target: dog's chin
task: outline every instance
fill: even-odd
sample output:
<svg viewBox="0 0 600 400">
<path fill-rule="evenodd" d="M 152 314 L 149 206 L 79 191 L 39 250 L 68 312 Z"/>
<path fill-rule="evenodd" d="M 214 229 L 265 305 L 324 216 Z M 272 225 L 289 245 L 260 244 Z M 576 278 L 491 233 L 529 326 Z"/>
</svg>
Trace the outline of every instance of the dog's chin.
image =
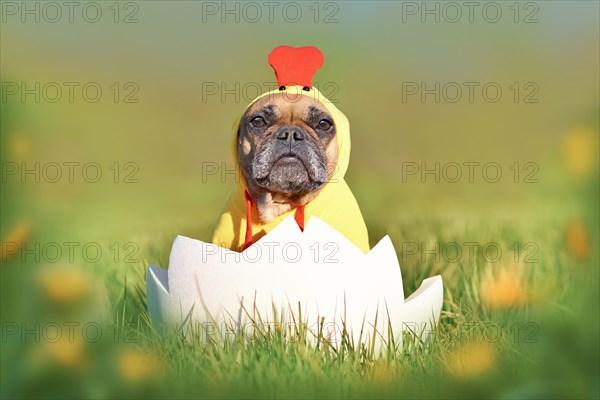
<svg viewBox="0 0 600 400">
<path fill-rule="evenodd" d="M 299 157 L 293 156 L 283 156 L 273 163 L 267 176 L 255 179 L 258 185 L 271 192 L 286 194 L 296 194 L 300 195 L 316 191 L 322 188 L 325 182 L 319 182 L 314 180 L 303 162 Z"/>
</svg>

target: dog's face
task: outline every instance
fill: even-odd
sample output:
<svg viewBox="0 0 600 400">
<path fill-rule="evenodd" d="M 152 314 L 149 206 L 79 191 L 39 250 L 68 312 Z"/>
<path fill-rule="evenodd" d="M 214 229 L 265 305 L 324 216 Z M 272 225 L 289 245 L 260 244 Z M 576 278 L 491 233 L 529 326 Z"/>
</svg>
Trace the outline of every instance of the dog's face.
<svg viewBox="0 0 600 400">
<path fill-rule="evenodd" d="M 238 162 L 246 178 L 249 189 L 255 194 L 268 191 L 276 202 L 302 204 L 318 193 L 332 176 L 337 162 L 338 150 L 334 121 L 324 104 L 310 96 L 297 94 L 279 93 L 272 95 L 264 96 L 251 105 L 242 117 L 238 134 Z"/>
</svg>

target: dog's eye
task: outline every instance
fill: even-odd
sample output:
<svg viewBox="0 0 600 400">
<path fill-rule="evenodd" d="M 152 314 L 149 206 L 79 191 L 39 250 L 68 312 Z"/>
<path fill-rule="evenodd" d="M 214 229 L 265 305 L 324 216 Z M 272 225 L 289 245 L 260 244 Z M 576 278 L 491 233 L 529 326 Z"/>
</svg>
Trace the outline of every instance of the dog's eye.
<svg viewBox="0 0 600 400">
<path fill-rule="evenodd" d="M 256 117 L 252 118 L 250 122 L 253 127 L 260 128 L 265 126 L 266 124 L 266 123 L 263 117 L 258 116 Z"/>
<path fill-rule="evenodd" d="M 317 125 L 317 128 L 320 130 L 325 131 L 329 130 L 331 128 L 332 124 L 331 122 L 325 119 L 321 119 Z"/>
</svg>

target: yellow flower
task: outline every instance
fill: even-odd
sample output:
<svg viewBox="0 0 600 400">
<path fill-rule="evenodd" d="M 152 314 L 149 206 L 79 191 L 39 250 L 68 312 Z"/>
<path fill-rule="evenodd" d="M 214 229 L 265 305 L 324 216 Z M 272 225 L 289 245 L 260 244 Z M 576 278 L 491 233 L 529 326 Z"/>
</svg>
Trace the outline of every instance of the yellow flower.
<svg viewBox="0 0 600 400">
<path fill-rule="evenodd" d="M 10 136 L 8 142 L 9 153 L 12 160 L 17 161 L 24 161 L 28 156 L 30 152 L 30 142 L 27 136 L 21 131 L 17 131 Z"/>
<path fill-rule="evenodd" d="M 84 366 L 84 342 L 81 338 L 73 337 L 69 337 L 69 335 L 63 335 L 60 339 L 54 342 L 46 342 L 45 346 L 48 353 L 52 359 L 67 367 L 79 368 Z"/>
<path fill-rule="evenodd" d="M 590 249 L 590 244 L 588 234 L 585 226 L 581 222 L 575 221 L 569 224 L 566 231 L 566 242 L 569 253 L 578 260 L 584 260 L 589 257 Z"/>
<path fill-rule="evenodd" d="M 19 223 L 4 237 L 0 251 L 0 259 L 3 264 L 19 253 L 22 246 L 29 238 L 31 234 L 31 227 L 30 223 L 26 221 L 23 221 Z"/>
<path fill-rule="evenodd" d="M 91 284 L 89 277 L 78 267 L 69 266 L 67 267 L 56 267 L 45 269 L 41 275 L 41 284 L 43 289 L 50 299 L 59 304 L 66 304 L 75 302 L 81 299 L 89 293 Z"/>
<path fill-rule="evenodd" d="M 575 128 L 568 132 L 564 139 L 563 146 L 563 153 L 565 165 L 568 172 L 577 177 L 582 177 L 591 173 L 598 163 L 598 154 L 599 138 L 598 133 L 589 128 Z"/>
<path fill-rule="evenodd" d="M 145 378 L 149 378 L 157 376 L 160 368 L 160 363 L 157 357 L 147 352 L 142 352 L 144 351 L 130 349 L 122 352 L 119 358 L 119 369 L 123 377 L 128 381 L 133 383 L 141 381 Z"/>
<path fill-rule="evenodd" d="M 491 370 L 495 365 L 497 358 L 497 349 L 492 343 L 479 341 L 464 344 L 452 351 L 446 358 L 444 364 L 447 371 L 451 374 L 457 377 L 466 378 L 482 375 Z"/>
<path fill-rule="evenodd" d="M 503 308 L 516 307 L 525 304 L 527 300 L 527 293 L 524 287 L 523 279 L 519 270 L 515 265 L 510 267 L 504 267 L 496 276 L 490 275 L 482 280 L 480 291 L 480 298 L 484 304 L 492 308 Z"/>
</svg>

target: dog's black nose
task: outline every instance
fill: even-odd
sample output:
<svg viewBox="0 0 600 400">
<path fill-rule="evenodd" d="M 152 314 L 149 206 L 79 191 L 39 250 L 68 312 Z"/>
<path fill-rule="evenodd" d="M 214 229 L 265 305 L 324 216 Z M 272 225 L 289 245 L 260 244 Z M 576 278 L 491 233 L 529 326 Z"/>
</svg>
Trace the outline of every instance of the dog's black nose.
<svg viewBox="0 0 600 400">
<path fill-rule="evenodd" d="M 297 141 L 301 141 L 305 139 L 305 133 L 300 129 L 294 128 L 290 128 L 286 127 L 286 128 L 280 130 L 277 134 L 277 139 L 285 141 L 292 140 Z"/>
</svg>

